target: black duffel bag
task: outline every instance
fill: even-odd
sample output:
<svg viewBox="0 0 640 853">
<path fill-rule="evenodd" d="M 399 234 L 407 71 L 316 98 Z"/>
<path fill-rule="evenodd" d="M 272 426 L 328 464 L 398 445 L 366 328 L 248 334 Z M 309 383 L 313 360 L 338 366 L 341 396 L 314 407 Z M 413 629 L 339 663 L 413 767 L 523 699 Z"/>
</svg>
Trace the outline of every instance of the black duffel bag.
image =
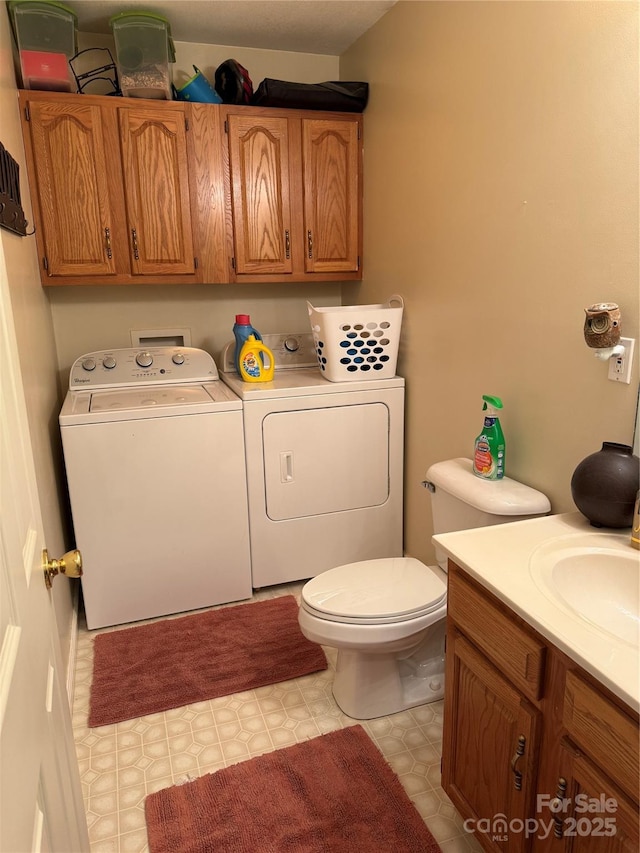
<svg viewBox="0 0 640 853">
<path fill-rule="evenodd" d="M 260 84 L 254 94 L 251 104 L 255 106 L 274 107 L 330 111 L 363 112 L 367 104 L 369 85 L 365 82 L 351 82 L 345 81 L 310 84 L 283 81 L 269 78 L 265 78 Z"/>
</svg>

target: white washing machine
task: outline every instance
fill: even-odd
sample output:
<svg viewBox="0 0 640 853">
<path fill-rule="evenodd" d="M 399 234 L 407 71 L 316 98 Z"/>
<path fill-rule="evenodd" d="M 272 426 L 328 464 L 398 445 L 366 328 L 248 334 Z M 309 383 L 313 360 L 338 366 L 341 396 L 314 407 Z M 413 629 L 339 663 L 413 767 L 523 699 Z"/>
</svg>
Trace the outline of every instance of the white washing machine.
<svg viewBox="0 0 640 853">
<path fill-rule="evenodd" d="M 264 335 L 264 341 L 274 353 L 275 373 L 272 382 L 245 383 L 234 369 L 234 343 L 228 344 L 221 355 L 221 379 L 243 400 L 253 586 L 257 588 L 310 577 L 347 562 L 403 555 L 403 466 L 404 380 L 400 377 L 333 383 L 323 377 L 318 367 L 312 334 Z"/>
<path fill-rule="evenodd" d="M 75 361 L 70 372 L 69 389 L 59 417 L 76 543 L 83 556 L 82 586 L 88 627 L 94 629 L 248 598 L 252 595 L 242 405 L 241 400 L 221 381 L 214 361 L 206 351 L 193 348 L 159 347 L 146 350 L 131 348 L 88 353 Z"/>
</svg>

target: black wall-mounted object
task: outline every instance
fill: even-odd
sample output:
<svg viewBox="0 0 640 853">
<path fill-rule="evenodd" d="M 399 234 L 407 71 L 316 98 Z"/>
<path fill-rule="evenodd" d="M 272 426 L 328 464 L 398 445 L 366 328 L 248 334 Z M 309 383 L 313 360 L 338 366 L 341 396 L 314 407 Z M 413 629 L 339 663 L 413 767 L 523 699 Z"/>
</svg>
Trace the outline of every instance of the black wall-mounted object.
<svg viewBox="0 0 640 853">
<path fill-rule="evenodd" d="M 0 143 L 0 226 L 20 236 L 26 236 L 27 222 L 21 205 L 19 177 L 19 166 L 16 160 L 11 156 L 2 143 Z"/>
</svg>

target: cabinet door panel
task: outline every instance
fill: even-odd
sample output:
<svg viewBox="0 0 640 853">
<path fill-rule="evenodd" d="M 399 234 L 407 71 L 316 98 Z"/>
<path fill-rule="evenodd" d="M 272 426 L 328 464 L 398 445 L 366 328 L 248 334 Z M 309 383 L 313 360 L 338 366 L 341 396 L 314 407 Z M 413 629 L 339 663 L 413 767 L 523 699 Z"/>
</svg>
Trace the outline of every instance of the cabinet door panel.
<svg viewBox="0 0 640 853">
<path fill-rule="evenodd" d="M 281 118 L 229 115 L 228 122 L 235 244 L 234 249 L 237 274 L 287 274 L 292 272 L 291 247 L 291 221 L 289 173 L 288 119 Z"/>
<path fill-rule="evenodd" d="M 130 243 L 132 273 L 141 275 L 158 274 L 189 274 L 195 271 L 187 158 L 186 129 L 185 113 L 181 110 L 139 109 L 119 109 L 119 119 L 125 179 L 125 190 Z"/>
<path fill-rule="evenodd" d="M 349 272 L 358 270 L 359 256 L 359 196 L 360 192 L 358 122 L 311 119 L 302 121 L 305 237 L 307 242 L 305 256 L 306 272 Z"/>
<path fill-rule="evenodd" d="M 445 702 L 443 788 L 463 814 L 471 815 L 469 829 L 475 831 L 487 849 L 499 851 L 520 851 L 527 845 L 523 833 L 508 832 L 513 820 L 525 820 L 531 808 L 535 766 L 538 749 L 538 711 L 529 704 L 472 645 L 454 630 L 449 632 L 447 654 L 447 698 Z"/>
<path fill-rule="evenodd" d="M 567 853 L 636 853 L 640 847 L 640 835 L 638 823 L 638 810 L 598 769 L 570 744 L 563 744 L 563 762 L 567 779 L 566 797 L 568 801 L 566 810 L 557 815 L 562 827 L 562 848 L 556 843 L 556 849 L 561 849 Z"/>
<path fill-rule="evenodd" d="M 110 201 L 108 179 L 110 165 L 105 148 L 105 135 L 100 108 L 92 105 L 34 101 L 29 104 L 31 133 L 34 157 L 37 164 L 37 192 L 49 275 L 71 276 L 78 275 L 113 275 L 116 271 L 111 242 L 115 220 Z"/>
</svg>

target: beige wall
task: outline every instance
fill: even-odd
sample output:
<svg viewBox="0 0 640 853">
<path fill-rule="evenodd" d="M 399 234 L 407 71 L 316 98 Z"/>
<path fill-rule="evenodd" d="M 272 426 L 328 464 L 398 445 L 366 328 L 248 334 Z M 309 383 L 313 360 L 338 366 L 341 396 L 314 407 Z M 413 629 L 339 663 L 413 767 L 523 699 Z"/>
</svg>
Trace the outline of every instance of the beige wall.
<svg viewBox="0 0 640 853">
<path fill-rule="evenodd" d="M 315 305 L 340 305 L 340 283 L 323 283 L 313 286 L 277 283 L 270 285 L 196 285 L 180 286 L 150 285 L 131 287 L 55 287 L 47 290 L 54 320 L 61 388 L 67 387 L 70 366 L 77 357 L 91 350 L 131 346 L 130 330 L 186 328 L 190 329 L 192 345 L 204 349 L 217 358 L 224 345 L 233 338 L 232 329 L 236 313 L 249 313 L 254 326 L 262 333 L 310 332 L 306 299 Z"/>
<path fill-rule="evenodd" d="M 338 79 L 339 57 L 332 56 L 250 48 L 236 46 L 201 44 L 175 41 L 175 62 L 170 66 L 175 85 L 180 87 L 194 74 L 193 65 L 197 66 L 213 85 L 216 67 L 228 59 L 233 58 L 242 64 L 248 72 L 255 90 L 265 77 L 307 83 Z M 78 50 L 93 47 L 109 48 L 116 59 L 113 36 L 91 33 L 78 33 Z M 81 72 L 98 66 L 94 59 L 87 58 L 84 64 L 76 66 Z"/>
<path fill-rule="evenodd" d="M 631 443 L 638 384 L 637 358 L 630 386 L 607 381 L 607 366 L 596 360 L 582 339 L 584 307 L 599 301 L 618 301 L 623 313 L 623 335 L 638 338 L 638 4 L 625 2 L 399 2 L 341 58 L 340 78 L 370 81 L 372 98 L 365 114 L 365 283 L 344 287 L 345 301 L 376 302 L 397 291 L 406 302 L 399 371 L 407 380 L 405 547 L 413 556 L 432 560 L 429 496 L 419 484 L 431 462 L 470 454 L 481 425 L 482 393 L 503 397 L 508 474 L 548 493 L 554 512 L 574 511 L 569 482 L 577 463 L 607 440 Z"/>
<path fill-rule="evenodd" d="M 40 284 L 34 237 L 20 237 L 4 229 L 0 229 L 5 268 L 11 294 L 11 305 L 16 331 L 22 377 L 26 398 L 31 441 L 33 449 L 46 544 L 51 556 L 58 559 L 65 550 L 66 540 L 61 503 L 62 466 L 57 421 L 59 406 L 56 381 L 57 369 L 52 320 L 47 298 Z M 19 164 L 21 199 L 31 229 L 33 225 L 13 66 L 9 23 L 4 8 L 0 8 L 0 141 Z M 72 620 L 72 592 L 75 582 L 60 577 L 52 589 L 63 658 L 67 661 L 71 642 Z"/>
</svg>

